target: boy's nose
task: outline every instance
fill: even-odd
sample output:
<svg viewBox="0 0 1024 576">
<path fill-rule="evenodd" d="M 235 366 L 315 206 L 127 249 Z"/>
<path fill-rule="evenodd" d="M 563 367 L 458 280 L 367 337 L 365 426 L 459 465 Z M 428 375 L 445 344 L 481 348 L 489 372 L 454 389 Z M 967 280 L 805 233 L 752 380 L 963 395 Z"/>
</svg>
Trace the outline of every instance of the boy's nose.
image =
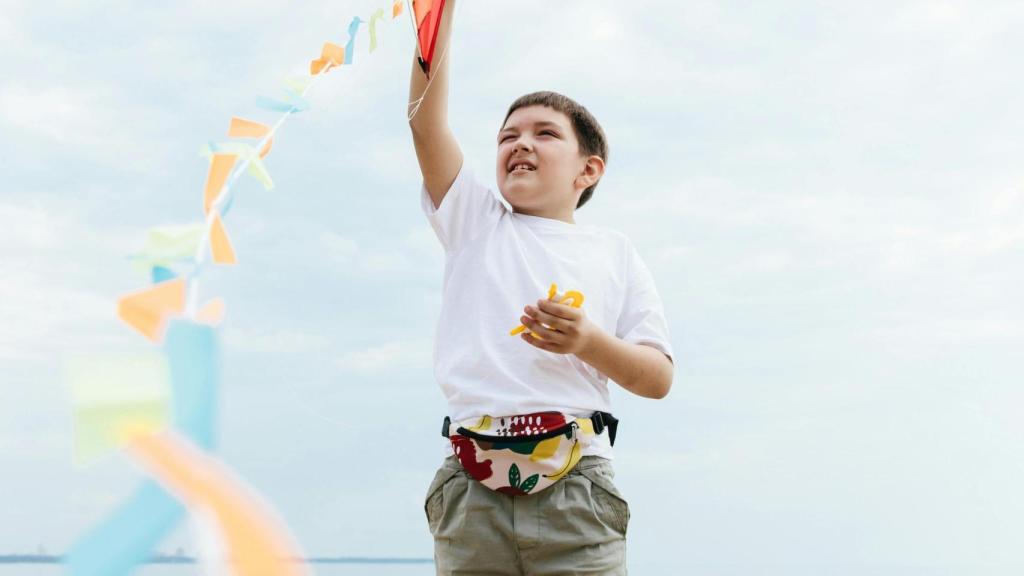
<svg viewBox="0 0 1024 576">
<path fill-rule="evenodd" d="M 514 143 L 513 150 L 513 155 L 520 150 L 529 150 L 529 148 L 523 140 L 518 140 Z"/>
</svg>

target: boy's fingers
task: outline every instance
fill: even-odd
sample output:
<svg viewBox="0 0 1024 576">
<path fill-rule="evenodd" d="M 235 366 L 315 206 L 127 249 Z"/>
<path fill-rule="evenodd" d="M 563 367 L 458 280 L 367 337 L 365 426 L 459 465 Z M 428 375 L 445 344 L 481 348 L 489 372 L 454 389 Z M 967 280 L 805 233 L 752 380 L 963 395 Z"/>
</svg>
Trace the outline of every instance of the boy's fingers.
<svg viewBox="0 0 1024 576">
<path fill-rule="evenodd" d="M 534 347 L 548 351 L 554 351 L 554 344 L 547 340 L 539 340 L 526 333 L 521 334 L 521 338 Z"/>
<path fill-rule="evenodd" d="M 556 330 L 561 330 L 566 327 L 566 321 L 563 319 L 553 315 L 549 314 L 531 306 L 525 308 L 527 315 L 544 324 L 551 327 Z"/>
<path fill-rule="evenodd" d="M 542 341 L 534 339 L 529 333 L 524 333 L 520 335 L 521 339 L 530 345 L 539 348 L 541 347 L 540 344 Z"/>
<path fill-rule="evenodd" d="M 556 341 L 563 335 L 561 333 L 543 326 L 540 322 L 524 315 L 521 319 L 524 325 L 528 327 L 530 331 L 538 335 L 546 341 Z"/>
<path fill-rule="evenodd" d="M 552 301 L 546 300 L 538 300 L 538 307 L 543 311 L 555 316 L 568 320 L 574 320 L 579 318 L 580 310 L 567 305 Z"/>
</svg>

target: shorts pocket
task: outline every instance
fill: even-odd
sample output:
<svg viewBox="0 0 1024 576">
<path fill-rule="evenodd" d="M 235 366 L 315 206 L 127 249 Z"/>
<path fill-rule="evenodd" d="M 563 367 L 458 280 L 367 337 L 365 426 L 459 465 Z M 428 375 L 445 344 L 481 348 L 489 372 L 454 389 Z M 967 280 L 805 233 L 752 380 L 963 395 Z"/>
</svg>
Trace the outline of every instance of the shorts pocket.
<svg viewBox="0 0 1024 576">
<path fill-rule="evenodd" d="M 624 537 L 627 531 L 630 514 L 628 503 L 624 497 L 613 484 L 611 477 L 605 469 L 605 465 L 583 467 L 579 469 L 580 473 L 590 481 L 593 487 L 591 494 L 599 517 L 605 524 Z"/>
<path fill-rule="evenodd" d="M 459 469 L 446 466 L 442 466 L 437 472 L 428 489 L 424 504 L 424 508 L 431 534 L 436 535 L 444 511 L 443 490 L 444 485 L 459 473 Z"/>
</svg>

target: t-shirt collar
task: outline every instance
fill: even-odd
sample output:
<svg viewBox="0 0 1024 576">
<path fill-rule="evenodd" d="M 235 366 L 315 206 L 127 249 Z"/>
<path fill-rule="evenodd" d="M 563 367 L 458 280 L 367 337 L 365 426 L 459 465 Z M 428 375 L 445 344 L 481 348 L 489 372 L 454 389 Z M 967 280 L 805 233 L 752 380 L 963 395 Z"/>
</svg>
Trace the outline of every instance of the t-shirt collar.
<svg viewBox="0 0 1024 576">
<path fill-rule="evenodd" d="M 542 217 L 513 212 L 513 217 L 520 220 L 523 223 L 532 228 L 558 229 L 563 230 L 569 229 L 574 230 L 578 229 L 579 225 L 552 218 Z"/>
</svg>

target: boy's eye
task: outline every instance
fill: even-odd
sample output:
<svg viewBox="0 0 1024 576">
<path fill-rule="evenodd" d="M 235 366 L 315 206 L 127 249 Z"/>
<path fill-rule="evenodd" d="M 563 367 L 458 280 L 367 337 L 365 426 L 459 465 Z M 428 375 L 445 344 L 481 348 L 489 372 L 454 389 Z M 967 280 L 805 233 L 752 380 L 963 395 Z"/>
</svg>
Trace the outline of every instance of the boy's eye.
<svg viewBox="0 0 1024 576">
<path fill-rule="evenodd" d="M 545 135 L 545 134 L 557 137 L 557 133 L 550 130 L 544 130 L 539 133 L 541 135 Z M 507 135 L 500 138 L 498 142 L 502 143 L 514 137 L 511 135 Z"/>
</svg>

